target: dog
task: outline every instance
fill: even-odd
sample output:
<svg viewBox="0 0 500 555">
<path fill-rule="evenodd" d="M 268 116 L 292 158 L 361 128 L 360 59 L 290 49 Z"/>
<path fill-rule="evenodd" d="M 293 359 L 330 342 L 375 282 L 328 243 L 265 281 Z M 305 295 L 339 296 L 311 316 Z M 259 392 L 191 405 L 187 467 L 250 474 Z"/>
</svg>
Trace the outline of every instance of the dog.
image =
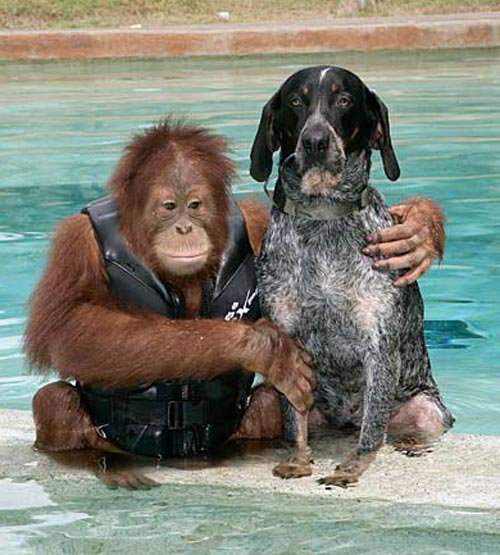
<svg viewBox="0 0 500 555">
<path fill-rule="evenodd" d="M 271 174 L 273 152 L 280 149 L 280 170 L 274 193 L 271 220 L 257 263 L 260 295 L 264 314 L 299 343 L 312 357 L 318 384 L 315 394 L 315 408 L 330 425 L 340 429 L 353 427 L 360 430 L 357 449 L 329 475 L 319 480 L 322 484 L 346 487 L 355 483 L 374 458 L 388 432 L 400 448 L 418 452 L 452 426 L 453 418 L 444 404 L 432 374 L 423 331 L 423 305 L 417 282 L 402 288 L 393 287 L 393 281 L 401 274 L 397 271 L 379 272 L 372 269 L 373 259 L 363 254 L 367 235 L 392 224 L 391 216 L 381 194 L 368 184 L 372 149 L 380 150 L 386 176 L 393 181 L 399 179 L 400 169 L 392 144 L 387 106 L 356 75 L 345 69 L 332 66 L 318 66 L 301 70 L 289 77 L 263 108 L 261 119 L 251 152 L 251 174 L 257 181 L 266 181 Z M 308 445 L 308 414 L 298 414 L 283 397 L 286 437 L 297 442 L 292 461 L 278 465 L 272 470 L 275 475 L 285 479 L 312 474 L 312 453 Z"/>
</svg>

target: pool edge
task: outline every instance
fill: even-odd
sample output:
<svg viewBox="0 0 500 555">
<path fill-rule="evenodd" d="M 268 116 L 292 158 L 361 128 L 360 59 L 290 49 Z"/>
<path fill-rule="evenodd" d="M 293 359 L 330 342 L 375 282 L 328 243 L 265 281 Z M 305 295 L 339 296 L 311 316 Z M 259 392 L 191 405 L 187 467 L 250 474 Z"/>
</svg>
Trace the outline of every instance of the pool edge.
<svg viewBox="0 0 500 555">
<path fill-rule="evenodd" d="M 377 458 L 356 487 L 348 490 L 326 490 L 315 482 L 317 478 L 332 470 L 336 462 L 352 448 L 352 439 L 340 437 L 333 440 L 317 439 L 313 444 L 316 456 L 313 476 L 299 480 L 285 481 L 274 478 L 270 472 L 277 458 L 287 457 L 283 449 L 249 454 L 242 457 L 234 457 L 217 465 L 187 470 L 176 467 L 163 467 L 159 470 L 147 467 L 147 473 L 162 483 L 213 485 L 312 496 L 332 496 L 337 499 L 374 500 L 396 503 L 420 504 L 493 510 L 500 510 L 500 468 L 492 462 L 500 459 L 500 437 L 463 434 L 448 434 L 435 448 L 433 453 L 419 458 L 409 458 L 395 451 L 389 446 L 384 446 Z M 2 409 L 0 413 L 0 478 L 23 481 L 27 480 L 62 479 L 77 475 L 80 480 L 96 478 L 79 470 L 58 466 L 42 454 L 32 451 L 31 446 L 34 435 L 34 427 L 30 411 Z"/>
<path fill-rule="evenodd" d="M 0 31 L 0 60 L 44 60 L 67 59 L 175 57 L 299 53 L 351 50 L 363 51 L 487 47 L 500 46 L 500 12 L 478 12 L 443 15 L 397 17 L 299 21 L 264 24 L 229 24 L 134 28 L 27 31 Z"/>
</svg>

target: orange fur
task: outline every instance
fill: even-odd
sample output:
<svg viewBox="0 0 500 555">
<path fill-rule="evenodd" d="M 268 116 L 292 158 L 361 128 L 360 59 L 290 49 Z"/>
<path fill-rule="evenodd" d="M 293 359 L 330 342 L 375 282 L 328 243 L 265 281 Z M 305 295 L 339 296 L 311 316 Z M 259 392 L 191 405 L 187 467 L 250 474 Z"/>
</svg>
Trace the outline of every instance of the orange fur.
<svg viewBox="0 0 500 555">
<path fill-rule="evenodd" d="M 62 378 L 76 378 L 82 382 L 111 388 L 123 387 L 176 378 L 208 378 L 241 366 L 248 323 L 195 319 L 181 320 L 168 320 L 157 314 L 119 303 L 110 293 L 102 257 L 89 218 L 84 215 L 76 215 L 62 222 L 57 230 L 46 270 L 31 300 L 31 312 L 25 335 L 25 347 L 31 367 L 43 371 L 56 369 Z M 110 182 L 121 210 L 123 232 L 133 252 L 148 260 L 147 244 L 143 238 L 147 223 L 138 208 L 155 185 L 155 176 L 168 170 L 168 163 L 176 164 L 176 157 L 168 158 L 174 151 L 189 159 L 214 197 L 219 211 L 207 232 L 214 243 L 225 238 L 227 200 L 234 167 L 227 157 L 225 141 L 200 129 L 176 125 L 167 121 L 135 139 L 128 148 Z M 199 313 L 202 276 L 197 276 L 197 280 L 187 279 L 178 285 L 187 297 L 190 313 L 193 318 Z M 261 228 L 260 219 L 254 226 L 250 213 L 247 220 L 255 243 L 254 228 Z M 224 244 L 215 249 L 218 258 Z"/>
<path fill-rule="evenodd" d="M 445 235 L 445 225 L 446 219 L 443 212 L 437 203 L 430 198 L 418 197 L 412 197 L 404 202 L 406 209 L 401 221 L 405 221 L 411 213 L 412 219 L 419 222 L 421 232 L 429 230 L 423 239 L 428 242 L 436 257 L 442 260 L 444 253 L 446 236 Z"/>
<path fill-rule="evenodd" d="M 255 255 L 259 256 L 263 240 L 269 224 L 270 217 L 268 208 L 256 199 L 251 198 L 243 200 L 238 203 L 242 211 L 246 221 L 249 240 Z"/>
<path fill-rule="evenodd" d="M 255 323 L 200 319 L 202 281 L 218 266 L 227 235 L 227 215 L 231 180 L 234 174 L 234 164 L 228 159 L 225 141 L 203 130 L 173 123 L 167 120 L 137 137 L 129 145 L 110 182 L 111 189 L 117 200 L 120 211 L 122 233 L 130 250 L 158 272 L 152 248 L 155 227 L 151 222 L 155 213 L 147 209 L 148 198 L 167 182 L 180 191 L 193 180 L 209 198 L 212 209 L 202 224 L 213 248 L 203 271 L 186 278 L 179 277 L 173 284 L 186 296 L 188 319 L 171 320 L 152 312 L 120 302 L 111 293 L 102 255 L 87 215 L 76 215 L 66 219 L 57 228 L 46 269 L 31 299 L 31 310 L 25 334 L 25 348 L 31 369 L 41 372 L 57 371 L 62 380 L 41 389 L 34 398 L 34 415 L 37 428 L 37 447 L 52 452 L 88 448 L 109 451 L 115 448 L 98 436 L 76 390 L 64 380 L 74 378 L 82 383 L 110 389 L 125 388 L 174 379 L 208 379 L 229 371 L 239 369 L 260 373 L 302 409 L 312 403 L 312 391 L 297 388 L 298 376 L 313 376 L 293 341 L 263 319 Z M 267 209 L 254 201 L 243 201 L 242 206 L 252 248 L 258 254 L 268 221 Z M 246 421 L 246 428 L 256 430 L 251 419 L 260 419 L 257 402 Z"/>
</svg>

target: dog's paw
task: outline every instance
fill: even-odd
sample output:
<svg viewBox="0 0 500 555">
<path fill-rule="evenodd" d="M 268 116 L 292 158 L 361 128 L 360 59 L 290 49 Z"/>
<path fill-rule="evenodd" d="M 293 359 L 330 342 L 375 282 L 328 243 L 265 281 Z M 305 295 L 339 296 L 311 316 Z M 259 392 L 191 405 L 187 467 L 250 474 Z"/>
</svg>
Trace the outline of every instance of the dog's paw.
<svg viewBox="0 0 500 555">
<path fill-rule="evenodd" d="M 420 457 L 430 453 L 434 450 L 431 445 L 424 443 L 419 443 L 415 441 L 411 440 L 402 440 L 394 442 L 394 446 L 395 450 L 409 457 Z"/>
<path fill-rule="evenodd" d="M 396 450 L 401 453 L 408 457 L 412 457 L 416 458 L 424 456 L 433 452 L 432 448 L 428 446 L 418 446 L 406 447 L 400 446 L 402 447 L 396 446 Z"/>
<path fill-rule="evenodd" d="M 323 477 L 317 481 L 319 484 L 327 486 L 336 486 L 344 489 L 355 485 L 360 477 L 368 467 L 375 457 L 375 452 L 370 452 L 362 455 L 354 453 L 344 462 L 336 466 L 335 471 L 333 474 Z"/>
<path fill-rule="evenodd" d="M 307 464 L 291 463 L 281 463 L 274 467 L 272 472 L 274 476 L 284 479 L 290 479 L 304 477 L 312 475 L 312 469 L 311 465 Z"/>
</svg>

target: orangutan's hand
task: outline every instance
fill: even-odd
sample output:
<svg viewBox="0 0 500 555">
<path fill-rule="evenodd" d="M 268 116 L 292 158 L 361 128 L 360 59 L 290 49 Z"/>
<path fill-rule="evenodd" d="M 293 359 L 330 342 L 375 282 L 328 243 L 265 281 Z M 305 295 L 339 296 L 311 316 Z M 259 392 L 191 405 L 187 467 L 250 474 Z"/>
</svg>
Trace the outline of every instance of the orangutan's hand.
<svg viewBox="0 0 500 555">
<path fill-rule="evenodd" d="M 242 353 L 243 359 L 243 368 L 261 374 L 279 391 L 285 396 L 298 412 L 304 413 L 312 409 L 314 402 L 313 390 L 316 386 L 316 379 L 311 366 L 311 357 L 296 344 L 293 339 L 284 334 L 266 318 L 262 318 L 248 327 L 245 346 Z"/>
<path fill-rule="evenodd" d="M 384 257 L 384 259 L 374 262 L 373 268 L 382 271 L 389 271 L 403 269 L 410 269 L 394 282 L 394 286 L 399 287 L 408 285 L 414 282 L 429 269 L 435 257 L 441 259 L 443 255 L 445 238 L 444 225 L 445 219 L 441 210 L 435 202 L 429 199 L 421 198 L 410 199 L 405 203 L 389 208 L 396 224 L 391 227 L 373 233 L 367 237 L 368 246 L 363 249 L 364 254 L 375 257 Z"/>
</svg>

